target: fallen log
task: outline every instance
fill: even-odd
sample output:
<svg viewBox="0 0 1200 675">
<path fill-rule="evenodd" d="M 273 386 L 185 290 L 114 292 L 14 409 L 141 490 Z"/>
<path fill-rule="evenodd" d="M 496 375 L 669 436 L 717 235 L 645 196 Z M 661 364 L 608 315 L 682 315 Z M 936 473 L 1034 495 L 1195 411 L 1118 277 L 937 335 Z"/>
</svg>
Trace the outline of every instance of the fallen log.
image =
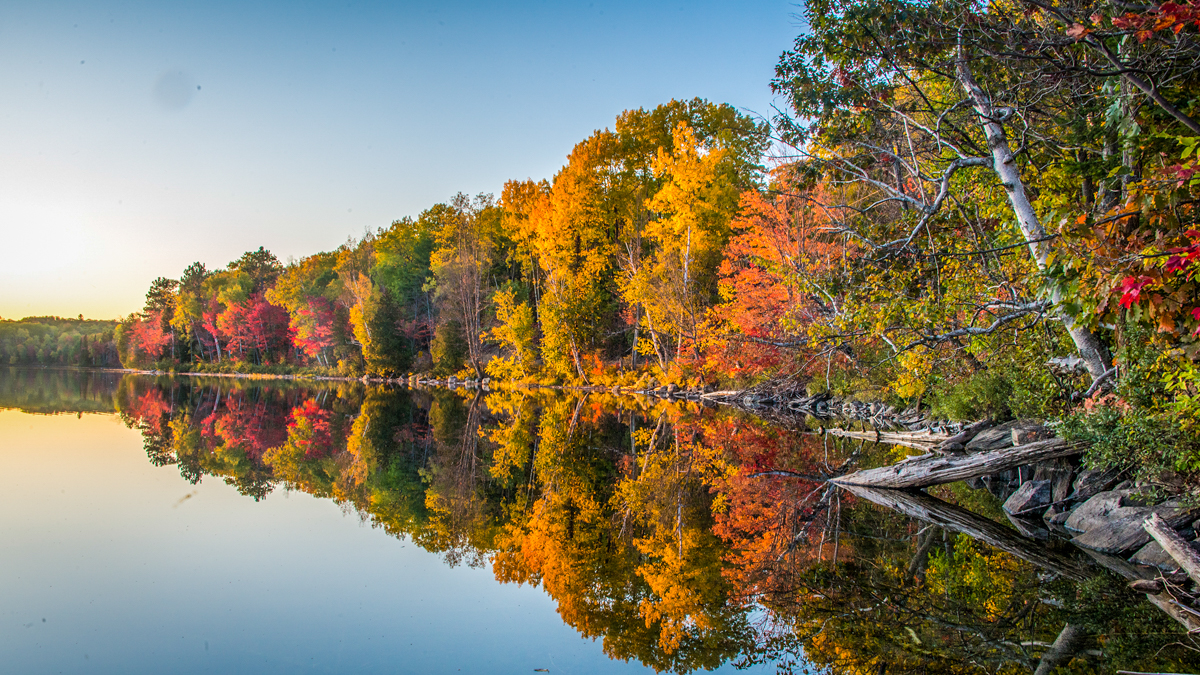
<svg viewBox="0 0 1200 675">
<path fill-rule="evenodd" d="M 949 452 L 962 452 L 965 448 L 966 444 L 970 441 L 980 432 L 994 425 L 991 419 L 985 419 L 971 424 L 964 428 L 957 434 L 951 436 L 941 443 L 938 447 L 934 448 L 935 451 L 944 453 Z"/>
<path fill-rule="evenodd" d="M 829 435 L 909 447 L 920 450 L 930 450 L 947 439 L 948 435 L 935 433 L 930 431 L 910 432 L 893 432 L 877 430 L 867 431 L 855 431 L 836 428 L 826 430 Z"/>
<path fill-rule="evenodd" d="M 1048 675 L 1061 665 L 1066 665 L 1080 650 L 1088 635 L 1084 628 L 1078 625 L 1068 623 L 1064 627 L 1053 644 L 1042 656 L 1035 670 L 1033 675 Z"/>
<path fill-rule="evenodd" d="M 891 466 L 859 471 L 830 479 L 833 483 L 844 486 L 853 485 L 869 487 L 898 489 L 927 487 L 994 474 L 1035 462 L 1078 454 L 1084 449 L 1081 444 L 1069 443 L 1059 437 L 1024 445 L 959 456 L 923 456 L 906 460 Z"/>
<path fill-rule="evenodd" d="M 841 486 L 850 493 L 924 522 L 934 524 L 954 532 L 962 533 L 1044 569 L 1078 581 L 1089 579 L 1094 575 L 1087 564 L 1079 560 L 1048 549 L 1037 541 L 1022 536 L 992 521 L 923 493 L 871 488 L 849 484 Z M 1157 593 L 1145 593 L 1147 600 L 1179 623 L 1189 632 L 1200 632 L 1200 613 L 1179 603 L 1168 591 Z M 1101 566 L 1127 579 L 1149 579 L 1151 575 L 1123 559 L 1086 549 L 1080 549 Z"/>
<path fill-rule="evenodd" d="M 1161 593 L 1145 593 L 1146 599 L 1185 628 L 1188 633 L 1200 632 L 1200 615 L 1194 610 L 1181 604 L 1172 596 L 1170 592 L 1164 589 Z M 1087 549 L 1082 547 L 1081 550 L 1103 567 L 1120 576 L 1130 580 L 1148 580 L 1156 577 L 1144 568 L 1138 568 L 1124 559 Z"/>
<path fill-rule="evenodd" d="M 1023 536 L 1006 527 L 956 506 L 919 492 L 877 489 L 849 484 L 841 487 L 854 495 L 921 521 L 937 525 L 953 532 L 965 534 L 999 550 L 1006 552 L 1041 568 L 1078 581 L 1087 580 L 1095 575 L 1085 561 L 1053 551 L 1040 542 Z"/>
<path fill-rule="evenodd" d="M 1143 527 L 1151 536 L 1194 582 L 1200 583 L 1200 554 L 1170 526 L 1163 518 L 1156 513 L 1152 513 L 1143 523 Z"/>
</svg>

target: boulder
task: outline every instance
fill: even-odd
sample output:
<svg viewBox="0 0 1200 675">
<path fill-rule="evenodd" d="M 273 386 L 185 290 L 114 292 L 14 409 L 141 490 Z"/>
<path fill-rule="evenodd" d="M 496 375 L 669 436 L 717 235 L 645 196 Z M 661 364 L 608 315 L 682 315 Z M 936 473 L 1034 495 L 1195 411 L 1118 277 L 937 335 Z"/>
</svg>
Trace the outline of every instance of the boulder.
<svg viewBox="0 0 1200 675">
<path fill-rule="evenodd" d="M 966 444 L 965 448 L 967 452 L 981 452 L 1011 446 L 1011 430 L 997 427 L 980 432 Z"/>
<path fill-rule="evenodd" d="M 1048 480 L 1032 480 L 1024 483 L 1005 501 L 1002 507 L 1005 512 L 1010 515 L 1015 515 L 1031 513 L 1050 504 L 1051 498 L 1052 482 Z"/>
<path fill-rule="evenodd" d="M 1012 445 L 1024 445 L 1041 440 L 1045 440 L 1055 436 L 1055 432 L 1049 428 L 1040 423 L 1032 421 L 1014 426 L 1011 430 Z"/>
<path fill-rule="evenodd" d="M 1029 420 L 1015 420 L 980 431 L 964 445 L 967 452 L 981 452 L 1013 446 L 1013 430 L 1017 428 L 1023 428 L 1037 424 Z"/>
<path fill-rule="evenodd" d="M 1136 552 L 1129 560 L 1135 564 L 1156 567 L 1163 570 L 1170 571 L 1178 570 L 1179 566 L 1169 554 L 1155 541 L 1151 541 Z"/>
<path fill-rule="evenodd" d="M 1070 494 L 1072 489 L 1072 482 L 1075 474 L 1073 468 L 1059 469 L 1052 479 L 1052 485 L 1051 498 L 1052 502 L 1060 502 L 1066 500 Z"/>
<path fill-rule="evenodd" d="M 1140 547 L 1150 541 L 1151 537 L 1142 527 L 1142 523 L 1152 513 L 1158 513 L 1170 526 L 1175 527 L 1190 521 L 1200 512 L 1200 508 L 1185 505 L 1175 499 L 1153 506 L 1130 506 L 1123 504 L 1126 493 L 1115 491 L 1097 493 L 1074 510 L 1064 523 L 1066 529 L 1081 533 L 1071 541 L 1079 546 L 1104 553 L 1120 553 Z"/>
<path fill-rule="evenodd" d="M 1119 478 L 1119 471 L 1110 469 L 1106 470 L 1091 469 L 1081 472 L 1076 478 L 1073 484 L 1074 493 L 1070 496 L 1076 500 L 1086 500 L 1099 493 L 1111 489 L 1117 482 Z"/>
<path fill-rule="evenodd" d="M 1013 471 L 1006 471 L 996 474 L 984 476 L 982 480 L 990 493 L 1003 503 L 1016 490 L 1012 485 Z"/>
<path fill-rule="evenodd" d="M 1062 511 L 1060 512 L 1054 507 L 1046 511 L 1044 515 L 1044 519 L 1048 525 L 1058 528 L 1064 528 L 1066 520 L 1070 517 L 1072 512 L 1068 511 Z"/>
<path fill-rule="evenodd" d="M 1040 520 L 1036 520 L 1032 518 L 1020 517 L 1015 517 L 1010 514 L 1007 517 L 1010 522 L 1017 530 L 1023 536 L 1035 539 L 1048 539 L 1050 534 L 1049 531 Z"/>
<path fill-rule="evenodd" d="M 1083 532 L 1103 525 L 1109 513 L 1120 508 L 1123 494 L 1113 491 L 1097 493 L 1075 509 L 1068 520 L 1064 523 L 1067 528 L 1076 532 Z"/>
</svg>

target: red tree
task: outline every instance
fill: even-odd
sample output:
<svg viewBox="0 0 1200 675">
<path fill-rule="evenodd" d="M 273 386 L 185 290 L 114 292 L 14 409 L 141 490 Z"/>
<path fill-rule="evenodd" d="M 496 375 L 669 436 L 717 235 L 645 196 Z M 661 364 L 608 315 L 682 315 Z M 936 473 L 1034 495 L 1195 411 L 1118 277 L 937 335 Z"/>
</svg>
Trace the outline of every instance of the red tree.
<svg viewBox="0 0 1200 675">
<path fill-rule="evenodd" d="M 335 326 L 336 316 L 332 304 L 323 297 L 308 298 L 307 306 L 300 308 L 291 319 L 291 327 L 295 337 L 295 343 L 305 354 L 325 365 L 330 365 L 325 351 L 335 345 Z"/>
</svg>

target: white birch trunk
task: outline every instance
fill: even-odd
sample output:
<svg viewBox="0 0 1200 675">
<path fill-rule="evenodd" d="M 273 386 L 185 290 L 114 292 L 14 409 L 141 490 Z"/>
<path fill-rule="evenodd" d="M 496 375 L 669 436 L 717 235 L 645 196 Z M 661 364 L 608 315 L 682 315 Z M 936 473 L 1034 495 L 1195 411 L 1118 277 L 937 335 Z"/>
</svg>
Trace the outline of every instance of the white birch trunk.
<svg viewBox="0 0 1200 675">
<path fill-rule="evenodd" d="M 1026 193 L 1018 166 L 1003 127 L 989 97 L 978 84 L 972 74 L 960 44 L 957 62 L 957 74 L 960 83 L 967 92 L 978 116 L 993 158 L 993 168 L 999 177 L 1020 228 L 1039 270 L 1047 269 L 1051 248 L 1046 231 L 1041 223 Z M 1085 327 L 1079 325 L 1062 307 L 1063 299 L 1061 289 L 1054 285 L 1050 294 L 1054 315 L 1061 321 L 1077 348 L 1094 382 L 1100 379 L 1108 371 L 1108 361 L 1105 350 L 1095 335 Z"/>
</svg>

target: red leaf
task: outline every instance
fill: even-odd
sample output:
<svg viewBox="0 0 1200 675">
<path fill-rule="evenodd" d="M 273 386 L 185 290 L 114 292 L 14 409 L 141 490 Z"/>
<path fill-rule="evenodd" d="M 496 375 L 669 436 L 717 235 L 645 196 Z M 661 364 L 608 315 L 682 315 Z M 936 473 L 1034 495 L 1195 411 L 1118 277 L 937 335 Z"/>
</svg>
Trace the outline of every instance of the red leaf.
<svg viewBox="0 0 1200 675">
<path fill-rule="evenodd" d="M 1066 34 L 1073 39 L 1078 40 L 1090 33 L 1090 29 L 1079 23 L 1075 23 L 1066 30 Z"/>
<path fill-rule="evenodd" d="M 1122 296 L 1120 300 L 1120 304 L 1127 309 L 1139 302 L 1142 293 L 1146 286 L 1152 283 L 1154 280 L 1148 276 L 1130 277 L 1123 278 L 1120 288 L 1122 292 Z"/>
</svg>

